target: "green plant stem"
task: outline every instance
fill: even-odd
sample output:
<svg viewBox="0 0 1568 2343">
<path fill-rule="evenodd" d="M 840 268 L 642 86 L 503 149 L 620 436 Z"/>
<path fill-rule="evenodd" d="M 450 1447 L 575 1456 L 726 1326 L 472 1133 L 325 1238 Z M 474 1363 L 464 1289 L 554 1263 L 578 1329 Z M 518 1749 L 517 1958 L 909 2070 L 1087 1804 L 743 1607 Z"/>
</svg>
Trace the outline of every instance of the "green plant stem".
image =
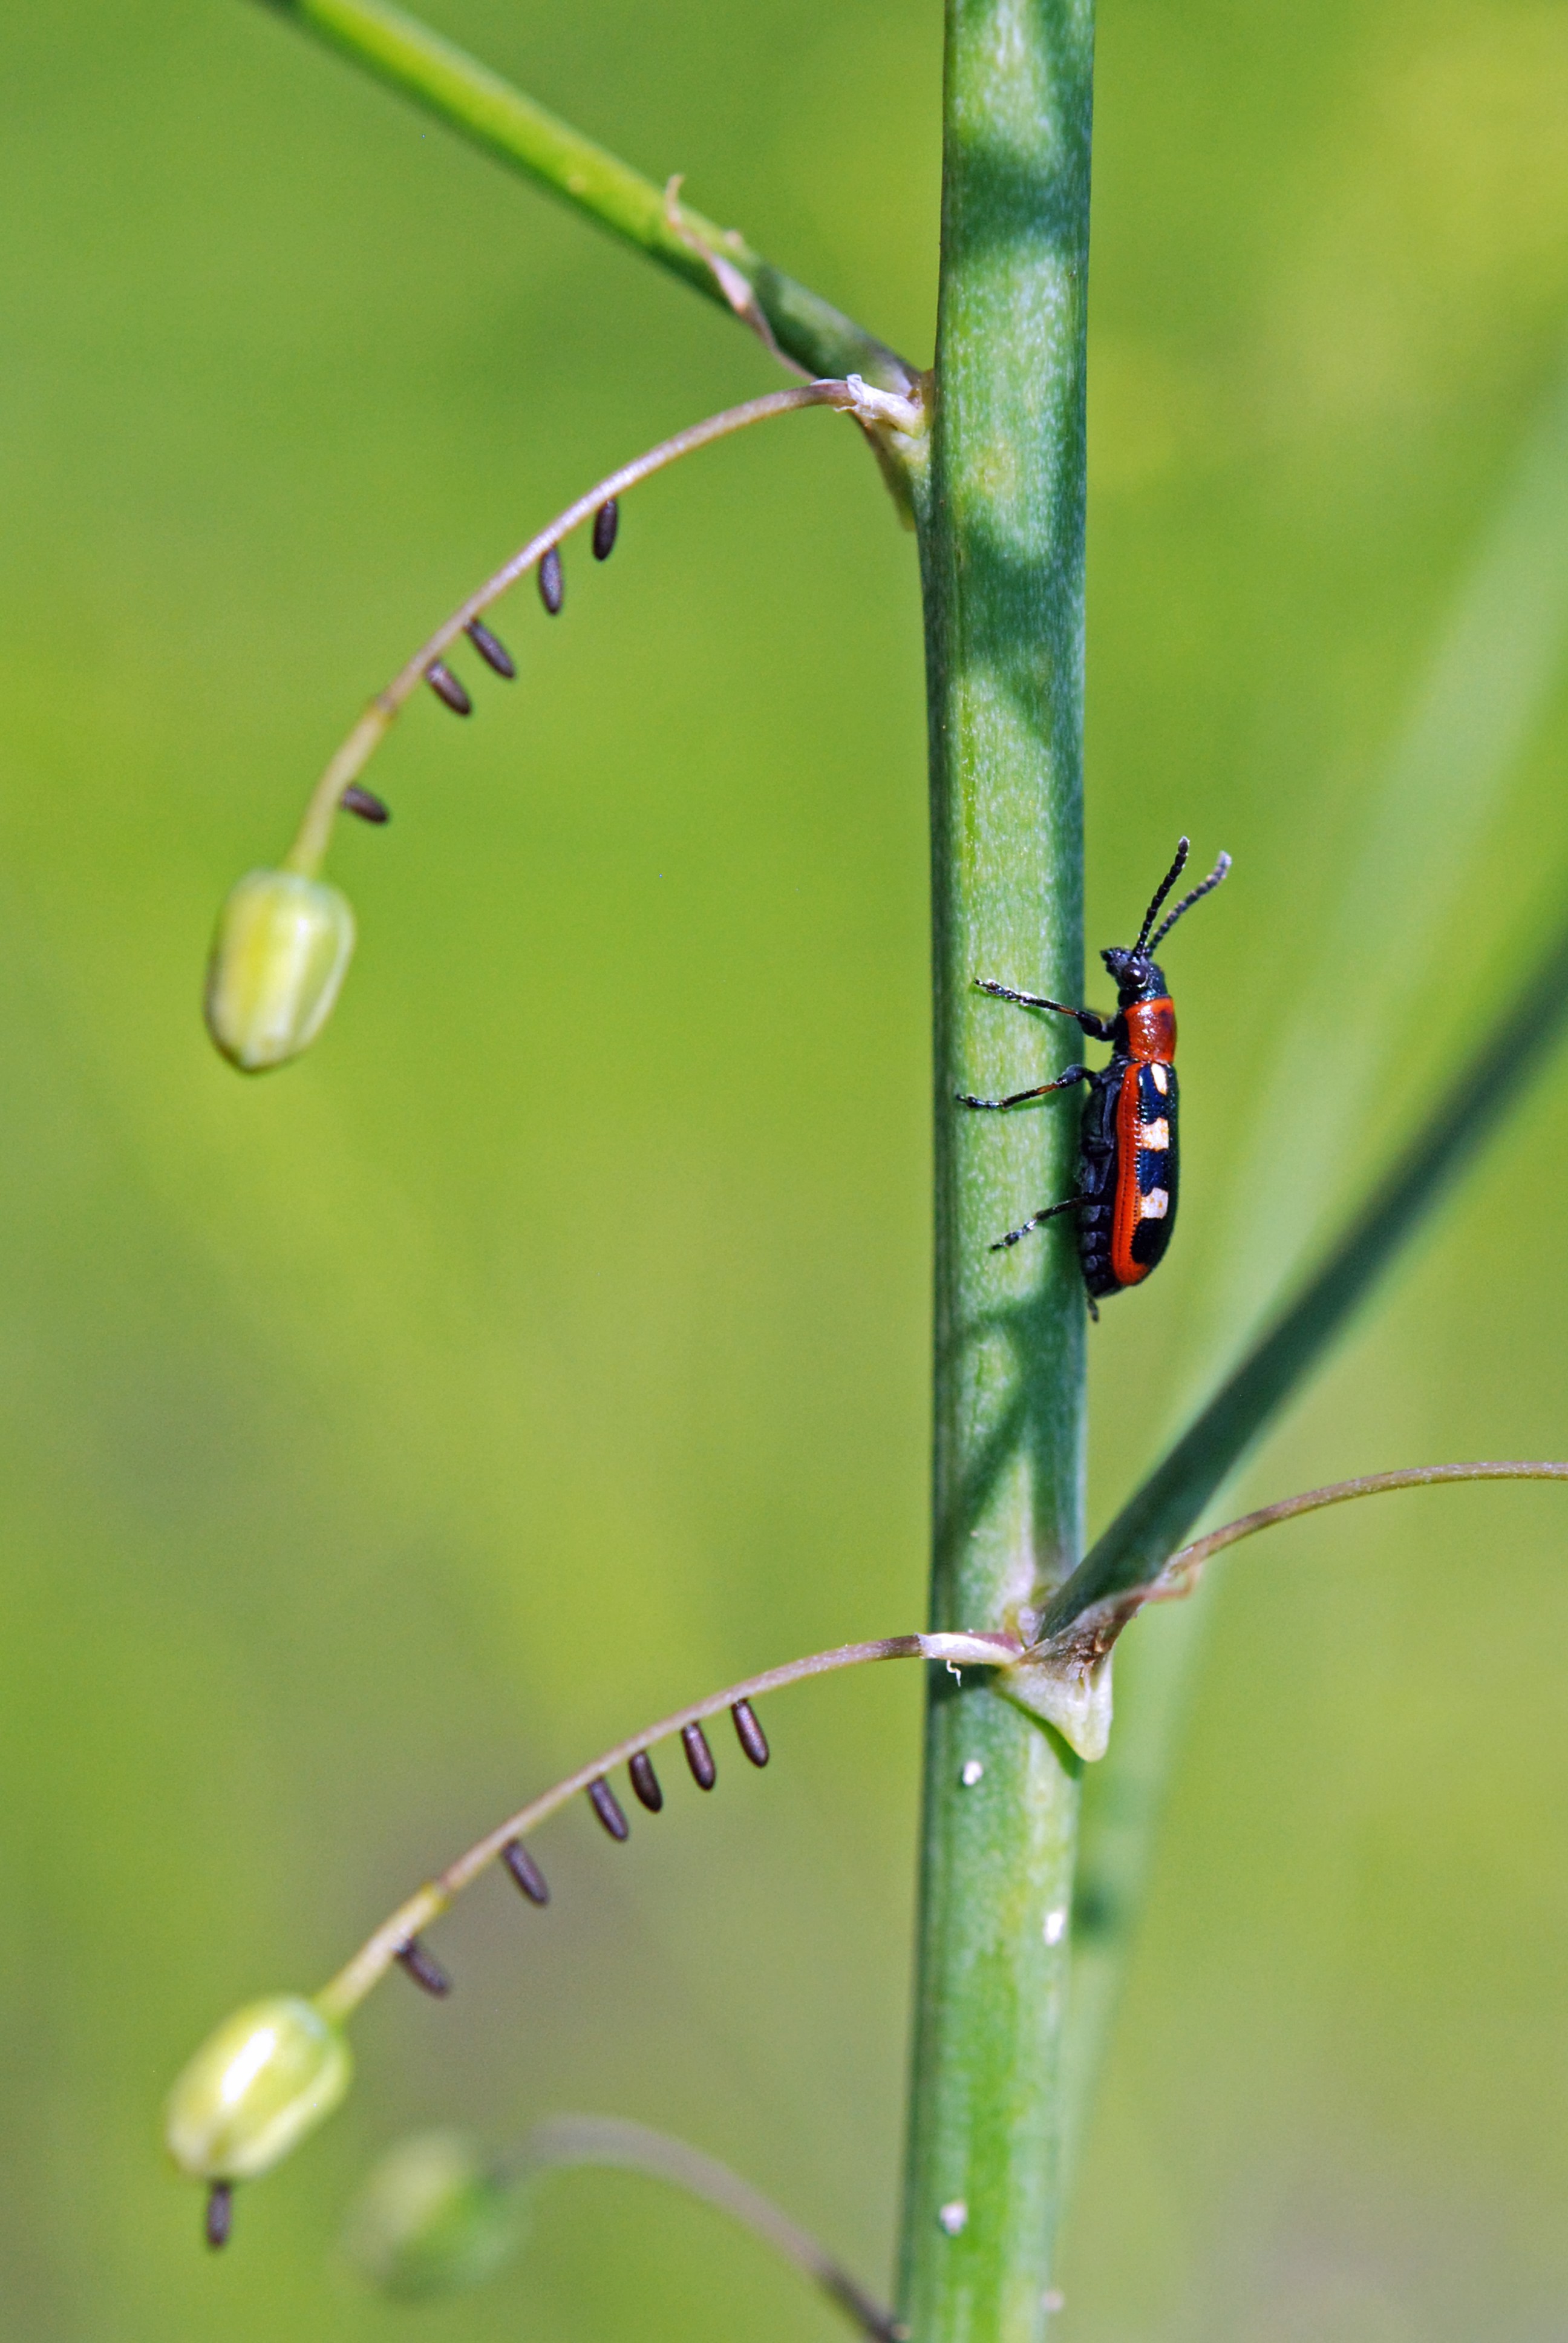
<svg viewBox="0 0 1568 2343">
<path fill-rule="evenodd" d="M 812 374 L 840 376 L 856 371 L 883 388 L 907 391 L 916 371 L 880 341 L 815 293 L 769 265 L 741 238 L 680 204 L 677 226 L 665 190 L 533 100 L 468 54 L 386 0 L 262 0 L 277 14 L 315 35 L 505 164 L 518 169 L 724 307 L 732 306 L 705 250 L 736 271 L 749 287 L 780 349 Z"/>
<path fill-rule="evenodd" d="M 1179 1745 L 1196 1675 L 1195 1661 L 1207 1631 L 1214 1583 L 1201 1579 L 1187 1600 L 1165 1605 L 1145 1620 L 1117 1654 L 1117 1718 L 1107 1757 L 1086 1770 L 1073 1898 L 1070 2013 L 1064 2087 L 1066 2146 L 1063 2197 L 1069 2203 L 1082 2163 L 1094 2105 L 1156 1850 L 1170 1784 L 1171 1753 Z"/>
<path fill-rule="evenodd" d="M 1076 1116 L 966 1117 L 954 1093 L 1021 1087 L 1060 1069 L 1060 1040 L 973 990 L 988 976 L 1075 999 L 1081 982 L 1081 779 L 1085 327 L 1092 55 L 1091 0 L 948 0 L 941 268 L 931 492 L 919 510 L 926 615 L 931 785 L 936 1124 L 933 1618 L 1012 1632 L 1081 1553 L 1085 1303 L 1070 1239 L 1055 1228 L 1034 1248 L 993 1255 L 989 1242 L 1030 1210 L 1070 1192 Z M 1060 2074 L 1078 1782 L 1076 1764 L 1050 1733 L 974 1682 L 932 1672 L 928 1721 L 917 1989 L 899 2308 L 920 2343 L 1026 2343 L 1046 2318 L 1060 2163 Z"/>
</svg>

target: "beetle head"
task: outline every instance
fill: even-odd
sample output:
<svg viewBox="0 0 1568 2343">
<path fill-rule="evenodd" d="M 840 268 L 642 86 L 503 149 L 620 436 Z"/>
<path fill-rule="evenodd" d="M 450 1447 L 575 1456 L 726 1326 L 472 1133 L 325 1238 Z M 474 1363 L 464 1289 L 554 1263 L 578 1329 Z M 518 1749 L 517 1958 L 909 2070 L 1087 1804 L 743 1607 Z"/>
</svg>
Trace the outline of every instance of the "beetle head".
<svg viewBox="0 0 1568 2343">
<path fill-rule="evenodd" d="M 1142 950 L 1112 947 L 1102 951 L 1101 958 L 1118 990 L 1118 1006 L 1124 1010 L 1138 1001 L 1162 997 L 1167 991 L 1166 982 L 1161 969 Z"/>
</svg>

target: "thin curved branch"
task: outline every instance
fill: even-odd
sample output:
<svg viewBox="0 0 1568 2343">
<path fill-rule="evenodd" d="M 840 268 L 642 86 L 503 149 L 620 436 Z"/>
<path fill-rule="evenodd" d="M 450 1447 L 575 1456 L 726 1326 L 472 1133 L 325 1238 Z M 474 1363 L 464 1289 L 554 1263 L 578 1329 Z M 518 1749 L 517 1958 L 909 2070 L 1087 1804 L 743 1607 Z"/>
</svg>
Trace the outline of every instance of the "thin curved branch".
<svg viewBox="0 0 1568 2343">
<path fill-rule="evenodd" d="M 926 1658 L 953 1666 L 1006 1666 L 1020 1657 L 1022 1645 L 1010 1635 L 960 1633 L 910 1634 L 836 1647 L 761 1673 L 695 1702 L 621 1741 L 527 1804 L 473 1845 L 392 1913 L 315 1998 L 323 2013 L 339 2021 L 354 2009 L 422 1929 L 445 1912 L 467 1885 L 511 1845 L 612 1770 L 672 1735 L 744 1702 L 815 1675 L 883 1660 Z"/>
<path fill-rule="evenodd" d="M 1445 1481 L 1568 1479 L 1568 1464 L 1549 1463 L 1482 1463 L 1416 1468 L 1337 1483 L 1282 1501 L 1215 1531 L 1176 1554 L 1157 1577 L 1086 1612 L 1064 1633 L 1028 1648 L 1011 1636 L 962 1632 L 903 1635 L 840 1646 L 785 1664 L 704 1696 L 619 1742 L 528 1803 L 480 1838 L 395 1910 L 317 1996 L 318 2006 L 336 2020 L 347 2016 L 420 1932 L 448 1909 L 458 1895 L 506 1850 L 609 1773 L 682 1731 L 756 1697 L 817 1675 L 885 1660 L 917 1658 L 1002 1670 L 1010 1693 L 1027 1706 L 1038 1706 L 1040 1678 L 1087 1676 L 1100 1667 L 1123 1626 L 1148 1602 L 1184 1594 L 1208 1555 L 1272 1523 L 1351 1498 Z"/>
<path fill-rule="evenodd" d="M 1214 1554 L 1238 1542 L 1284 1521 L 1358 1498 L 1428 1485 L 1490 1481 L 1568 1481 L 1568 1462 L 1548 1461 L 1506 1462 L 1483 1461 L 1407 1469 L 1358 1477 L 1310 1490 L 1261 1508 L 1220 1527 L 1177 1551 L 1159 1574 L 1151 1600 L 1190 1593 L 1203 1564 Z"/>
<path fill-rule="evenodd" d="M 517 2159 L 523 2169 L 610 2167 L 644 2173 L 703 2199 L 746 2227 L 800 2269 L 860 2332 L 880 2343 L 907 2343 L 908 2331 L 888 2308 L 872 2298 L 816 2239 L 723 2163 L 671 2137 L 626 2119 L 567 2115 L 549 2119 L 528 2133 Z"/>
<path fill-rule="evenodd" d="M 879 393 L 856 380 L 824 379 L 770 393 L 713 415 L 668 438 L 598 481 L 532 537 L 446 619 L 372 701 L 327 765 L 313 791 L 284 866 L 314 876 L 325 854 L 345 790 L 357 779 L 403 707 L 430 676 L 430 669 L 485 612 L 570 534 L 626 491 L 699 449 L 758 424 L 805 408 L 823 406 L 854 415 L 879 447 L 884 433 L 903 422 L 919 428 L 924 421 L 920 402 Z"/>
</svg>

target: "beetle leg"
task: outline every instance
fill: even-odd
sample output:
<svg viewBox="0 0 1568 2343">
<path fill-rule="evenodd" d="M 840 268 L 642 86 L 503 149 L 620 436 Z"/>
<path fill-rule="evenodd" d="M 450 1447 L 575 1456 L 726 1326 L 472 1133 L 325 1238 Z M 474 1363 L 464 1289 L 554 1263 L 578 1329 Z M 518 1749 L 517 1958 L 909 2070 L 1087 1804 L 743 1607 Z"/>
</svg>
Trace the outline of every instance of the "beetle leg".
<svg viewBox="0 0 1568 2343">
<path fill-rule="evenodd" d="M 1073 1007 L 1044 997 L 1030 995 L 990 980 L 975 980 L 975 988 L 989 995 L 1026 1008 L 1049 1010 L 1072 1017 L 1090 1038 L 1109 1041 L 1112 1038 L 1113 1021 L 1089 1009 Z"/>
<path fill-rule="evenodd" d="M 1060 1214 L 1079 1209 L 1086 1201 L 1081 1195 L 1075 1195 L 1041 1211 L 990 1245 L 990 1250 L 995 1252 L 1010 1249 L 1033 1230 L 1048 1221 Z"/>
<path fill-rule="evenodd" d="M 988 1100 L 968 1094 L 956 1094 L 957 1102 L 972 1109 L 986 1111 L 1006 1111 L 1023 1103 L 1045 1097 L 1091 1078 L 1091 1069 L 1078 1065 L 1068 1068 L 1060 1076 L 1050 1082 L 997 1100 Z"/>
</svg>

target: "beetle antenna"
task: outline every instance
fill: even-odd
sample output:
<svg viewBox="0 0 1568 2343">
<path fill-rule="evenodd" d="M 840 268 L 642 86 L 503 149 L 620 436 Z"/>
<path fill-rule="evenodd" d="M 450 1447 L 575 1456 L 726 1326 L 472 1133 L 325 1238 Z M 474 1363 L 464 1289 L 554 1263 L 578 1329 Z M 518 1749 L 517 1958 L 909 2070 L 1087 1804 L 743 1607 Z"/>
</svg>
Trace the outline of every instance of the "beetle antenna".
<svg viewBox="0 0 1568 2343">
<path fill-rule="evenodd" d="M 1231 859 L 1228 853 L 1221 852 L 1212 871 L 1201 883 L 1183 897 L 1166 919 L 1150 942 L 1149 950 L 1152 951 L 1182 915 L 1221 884 L 1231 868 Z"/>
<path fill-rule="evenodd" d="M 1161 908 L 1185 866 L 1190 849 L 1190 841 L 1185 836 L 1180 839 L 1173 862 L 1161 881 L 1148 909 L 1132 952 L 1135 957 L 1142 952 L 1149 939 L 1151 930 Z"/>
</svg>

